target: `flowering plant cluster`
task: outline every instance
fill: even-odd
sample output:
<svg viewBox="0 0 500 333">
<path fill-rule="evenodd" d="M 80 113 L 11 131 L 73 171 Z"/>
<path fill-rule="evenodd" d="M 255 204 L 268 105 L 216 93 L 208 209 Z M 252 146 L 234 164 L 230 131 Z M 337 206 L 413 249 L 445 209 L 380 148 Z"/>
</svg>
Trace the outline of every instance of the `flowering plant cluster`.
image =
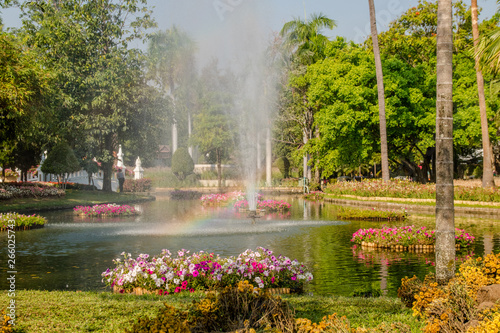
<svg viewBox="0 0 500 333">
<path fill-rule="evenodd" d="M 422 184 L 406 180 L 397 180 L 393 179 L 387 182 L 385 182 L 380 179 L 366 179 L 359 182 L 338 182 L 329 184 L 326 190 L 329 193 L 336 195 L 354 195 L 364 197 L 382 197 L 405 198 L 428 199 L 435 199 L 435 184 Z M 455 200 L 475 201 L 496 202 L 500 202 L 500 190 L 496 188 L 468 187 L 455 186 L 454 197 Z"/>
<path fill-rule="evenodd" d="M 137 211 L 132 207 L 127 205 L 105 204 L 89 206 L 78 206 L 74 208 L 74 213 L 86 217 L 107 217 L 124 216 L 128 216 L 137 215 Z"/>
<path fill-rule="evenodd" d="M 435 199 L 435 184 L 422 184 L 405 180 L 392 180 L 385 182 L 380 179 L 366 179 L 359 182 L 349 181 L 332 183 L 327 186 L 327 192 L 338 195 L 353 195 L 365 197 L 387 197 L 408 198 L 431 199 Z"/>
<path fill-rule="evenodd" d="M 404 207 L 400 210 L 381 210 L 373 208 L 371 209 L 356 208 L 354 207 L 340 206 L 337 211 L 337 218 L 345 220 L 361 220 L 382 221 L 382 220 L 389 221 L 405 221 L 408 217 L 408 213 Z"/>
<path fill-rule="evenodd" d="M 405 226 L 403 227 L 388 227 L 378 228 L 360 229 L 353 234 L 351 241 L 357 244 L 361 244 L 363 242 L 375 243 L 383 247 L 388 247 L 392 245 L 400 245 L 404 246 L 415 245 L 435 245 L 435 230 L 427 230 L 425 226 L 417 229 L 415 226 Z M 474 241 L 475 237 L 467 233 L 463 230 L 457 228 L 455 234 L 456 244 L 462 247 L 470 246 Z"/>
<path fill-rule="evenodd" d="M 8 221 L 15 220 L 15 229 L 23 229 L 43 226 L 46 222 L 45 218 L 34 214 L 32 215 L 25 215 L 17 213 L 2 213 L 0 216 L 0 230 L 3 231 L 8 229 Z"/>
<path fill-rule="evenodd" d="M 260 247 L 255 251 L 247 250 L 236 257 L 223 258 L 212 253 L 201 252 L 190 255 L 190 251 L 184 250 L 177 251 L 177 257 L 172 256 L 171 251 L 163 250 L 160 256 L 151 257 L 147 254 L 141 254 L 135 259 L 129 254 L 122 253 L 125 259 L 115 259 L 115 269 L 108 269 L 102 273 L 103 281 L 107 286 L 118 288 L 122 292 L 129 291 L 139 287 L 162 294 L 177 293 L 184 291 L 211 290 L 222 288 L 227 286 L 234 287 L 238 282 L 247 280 L 256 287 L 263 288 L 288 288 L 301 289 L 305 282 L 311 281 L 313 277 L 306 267 L 297 261 L 284 256 L 275 256 L 271 250 Z"/>
<path fill-rule="evenodd" d="M 324 198 L 325 193 L 321 191 L 312 191 L 312 192 L 304 194 L 304 199 L 309 200 L 315 201 L 319 200 L 323 200 Z"/>
<path fill-rule="evenodd" d="M 228 205 L 234 202 L 239 201 L 245 199 L 245 193 L 240 191 L 233 191 L 235 192 L 203 195 L 201 198 L 202 205 L 206 206 L 215 205 L 215 206 Z M 257 194 L 257 199 L 261 198 L 261 194 Z"/>
<path fill-rule="evenodd" d="M 257 203 L 257 209 L 262 210 L 274 212 L 272 211 L 283 211 L 288 210 L 291 208 L 291 204 L 285 201 L 281 200 L 261 200 L 263 201 L 258 200 Z M 248 209 L 249 205 L 247 200 L 240 200 L 234 203 L 234 207 L 238 209 Z"/>
<path fill-rule="evenodd" d="M 5 169 L 5 176 L 8 177 L 16 177 L 16 179 L 19 175 L 16 171 L 9 169 Z"/>
<path fill-rule="evenodd" d="M 0 200 L 4 199 L 17 198 L 31 198 L 54 197 L 60 197 L 65 195 L 65 191 L 48 184 L 35 182 L 14 182 L 10 183 L 0 183 Z"/>
</svg>

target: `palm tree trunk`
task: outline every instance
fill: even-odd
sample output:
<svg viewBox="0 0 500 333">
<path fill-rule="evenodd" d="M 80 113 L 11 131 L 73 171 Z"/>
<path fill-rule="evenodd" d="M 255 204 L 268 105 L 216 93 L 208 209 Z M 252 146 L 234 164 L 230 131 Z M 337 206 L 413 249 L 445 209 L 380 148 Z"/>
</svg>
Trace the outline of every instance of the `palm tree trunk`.
<svg viewBox="0 0 500 333">
<path fill-rule="evenodd" d="M 383 181 L 389 181 L 390 177 L 388 161 L 388 154 L 387 135 L 386 126 L 385 101 L 383 75 L 380 53 L 378 42 L 378 36 L 375 11 L 374 0 L 369 0 L 371 32 L 375 62 L 378 94 L 379 114 L 380 129 L 381 151 L 382 177 Z"/>
<path fill-rule="evenodd" d="M 272 187 L 272 152 L 271 137 L 271 133 L 270 124 L 266 130 L 266 183 L 268 187 Z"/>
<path fill-rule="evenodd" d="M 438 283 L 444 284 L 454 277 L 455 271 L 455 241 L 454 208 L 453 167 L 453 103 L 452 54 L 453 50 L 452 9 L 452 0 L 438 0 L 437 54 L 437 91 L 436 114 L 436 248 L 436 278 Z"/>
<path fill-rule="evenodd" d="M 482 184 L 483 188 L 490 188 L 495 187 L 493 175 L 492 160 L 492 152 L 490 144 L 486 109 L 486 105 L 484 91 L 484 82 L 481 70 L 479 66 L 479 57 L 476 51 L 475 61 L 476 75 L 477 79 L 478 93 L 481 123 L 483 152 L 483 171 Z M 471 0 L 472 24 L 472 28 L 474 43 L 474 47 L 476 48 L 479 41 L 478 16 L 477 0 Z"/>
</svg>

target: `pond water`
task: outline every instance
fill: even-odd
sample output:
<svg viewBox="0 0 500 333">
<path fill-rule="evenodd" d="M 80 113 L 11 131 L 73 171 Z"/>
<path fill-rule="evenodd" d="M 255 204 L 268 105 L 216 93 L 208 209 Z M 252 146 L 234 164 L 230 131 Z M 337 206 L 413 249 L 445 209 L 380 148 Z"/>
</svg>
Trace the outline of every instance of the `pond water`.
<svg viewBox="0 0 500 333">
<path fill-rule="evenodd" d="M 106 290 L 101 280 L 101 272 L 114 267 L 112 260 L 119 257 L 122 252 L 130 253 L 134 256 L 144 252 L 154 256 L 166 248 L 172 252 L 187 248 L 191 253 L 199 251 L 213 252 L 224 256 L 237 255 L 247 249 L 255 250 L 259 246 L 272 250 L 275 255 L 284 255 L 306 264 L 313 272 L 314 280 L 306 286 L 306 292 L 318 295 L 339 295 L 350 296 L 355 292 L 380 289 L 389 296 L 396 296 L 402 277 L 416 275 L 422 278 L 433 269 L 434 253 L 395 253 L 379 251 L 371 252 L 355 248 L 350 241 L 352 234 L 360 228 L 381 227 L 381 222 L 348 222 L 335 220 L 336 206 L 325 203 L 308 202 L 298 197 L 279 197 L 293 204 L 289 214 L 270 214 L 256 220 L 255 224 L 244 215 L 220 208 L 203 208 L 198 200 L 184 201 L 170 200 L 168 196 L 159 196 L 156 201 L 134 205 L 143 213 L 134 217 L 103 219 L 86 219 L 75 216 L 71 210 L 42 213 L 49 221 L 43 229 L 16 232 L 16 289 L 66 290 Z M 469 226 L 477 237 L 473 253 L 480 256 L 487 252 L 500 253 L 500 233 L 495 220 L 478 221 L 467 219 L 458 222 Z M 434 222 L 433 218 L 413 217 L 408 223 L 418 225 Z M 3 264 L 7 261 L 6 251 L 1 251 L 0 260 Z M 1 248 L 7 248 L 6 237 L 0 239 Z M 8 288 L 6 280 L 2 278 L 0 286 L 3 290 Z M 6 265 L 1 265 L 2 274 L 7 272 Z"/>
</svg>

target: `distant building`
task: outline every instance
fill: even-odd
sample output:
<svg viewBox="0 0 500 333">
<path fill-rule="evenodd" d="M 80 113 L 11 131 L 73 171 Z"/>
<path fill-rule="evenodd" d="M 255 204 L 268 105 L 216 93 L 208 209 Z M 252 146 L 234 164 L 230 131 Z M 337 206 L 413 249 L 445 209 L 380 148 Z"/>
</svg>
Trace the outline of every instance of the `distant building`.
<svg viewBox="0 0 500 333">
<path fill-rule="evenodd" d="M 171 164 L 171 160 L 172 156 L 171 149 L 169 145 L 159 145 L 159 148 L 157 152 L 156 165 L 157 166 L 170 166 Z"/>
</svg>

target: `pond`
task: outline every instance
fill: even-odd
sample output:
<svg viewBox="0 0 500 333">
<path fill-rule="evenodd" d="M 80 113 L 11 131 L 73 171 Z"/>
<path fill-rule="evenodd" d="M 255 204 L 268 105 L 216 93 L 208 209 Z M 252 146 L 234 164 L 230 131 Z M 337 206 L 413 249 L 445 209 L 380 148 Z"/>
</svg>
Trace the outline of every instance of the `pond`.
<svg viewBox="0 0 500 333">
<path fill-rule="evenodd" d="M 67 290 L 106 290 L 101 280 L 101 274 L 105 269 L 114 267 L 113 260 L 125 252 L 136 256 L 141 253 L 156 255 L 166 248 L 172 252 L 182 249 L 211 252 L 224 256 L 237 255 L 247 249 L 255 249 L 260 246 L 304 263 L 313 271 L 314 279 L 306 288 L 306 292 L 318 295 L 339 295 L 350 296 L 355 292 L 362 292 L 379 289 L 389 296 L 396 296 L 402 277 L 416 275 L 422 278 L 433 269 L 434 253 L 396 253 L 377 251 L 371 252 L 355 248 L 350 241 L 352 234 L 361 228 L 380 227 L 381 222 L 348 222 L 335 220 L 336 206 L 326 203 L 307 202 L 299 197 L 279 197 L 293 204 L 289 214 L 270 214 L 256 220 L 255 224 L 244 215 L 226 209 L 202 207 L 198 200 L 182 201 L 170 200 L 168 196 L 158 196 L 156 201 L 134 205 L 142 214 L 134 217 L 103 219 L 84 219 L 67 210 L 39 214 L 48 218 L 48 224 L 42 229 L 16 232 L 16 264 L 17 270 L 16 289 Z M 480 257 L 486 252 L 500 253 L 500 231 L 496 220 L 484 219 L 456 218 L 457 227 L 464 227 L 478 236 L 472 252 Z M 409 224 L 433 226 L 433 217 L 411 216 Z M 7 262 L 6 251 L 2 251 L 0 262 Z M 7 248 L 6 237 L 1 237 L 0 246 Z M 8 289 L 4 278 L 0 285 L 2 289 Z M 1 265 L 2 273 L 6 273 L 6 265 Z M 460 253 L 463 258 L 468 253 Z"/>
</svg>

